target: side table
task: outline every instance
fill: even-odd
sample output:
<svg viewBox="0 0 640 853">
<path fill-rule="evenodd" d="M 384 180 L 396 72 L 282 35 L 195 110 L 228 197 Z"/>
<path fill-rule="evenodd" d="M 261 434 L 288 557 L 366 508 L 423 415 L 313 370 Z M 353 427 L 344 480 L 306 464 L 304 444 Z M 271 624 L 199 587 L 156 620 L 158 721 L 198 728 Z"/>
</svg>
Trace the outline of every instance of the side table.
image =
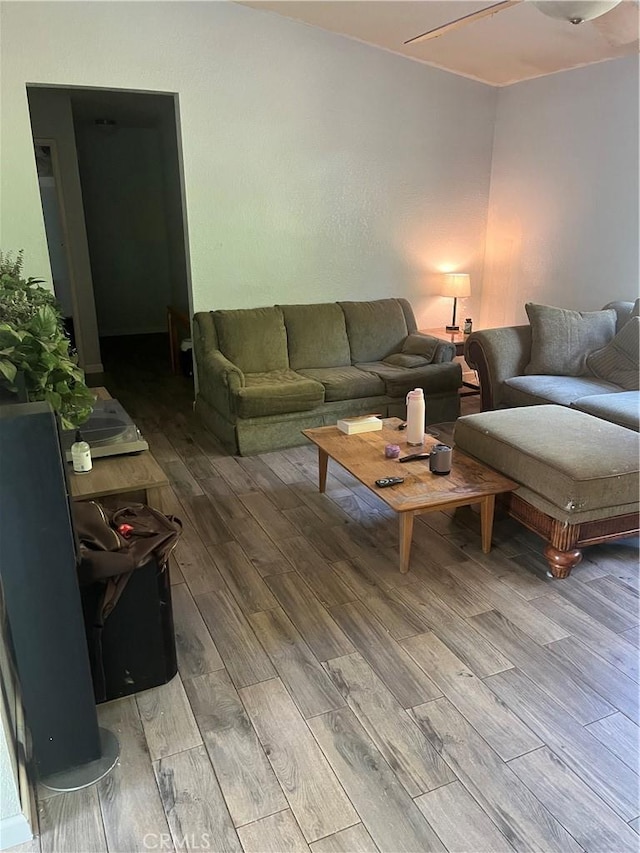
<svg viewBox="0 0 640 853">
<path fill-rule="evenodd" d="M 453 332 L 449 332 L 444 328 L 440 327 L 438 328 L 418 329 L 419 332 L 430 335 L 448 343 L 454 344 L 456 356 L 461 358 L 464 354 L 464 345 L 468 336 L 461 331 Z M 479 384 L 463 381 L 463 387 L 471 390 L 461 392 L 460 396 L 472 396 L 481 394 Z"/>
<path fill-rule="evenodd" d="M 68 462 L 68 480 L 72 500 L 89 500 L 109 496 L 141 492 L 144 496 L 143 502 L 162 511 L 162 488 L 168 485 L 168 478 L 149 450 L 138 453 L 104 457 L 94 459 L 92 470 L 81 474 L 74 473 Z M 99 399 L 110 399 L 110 394 L 103 388 L 94 388 L 93 391 Z"/>
</svg>

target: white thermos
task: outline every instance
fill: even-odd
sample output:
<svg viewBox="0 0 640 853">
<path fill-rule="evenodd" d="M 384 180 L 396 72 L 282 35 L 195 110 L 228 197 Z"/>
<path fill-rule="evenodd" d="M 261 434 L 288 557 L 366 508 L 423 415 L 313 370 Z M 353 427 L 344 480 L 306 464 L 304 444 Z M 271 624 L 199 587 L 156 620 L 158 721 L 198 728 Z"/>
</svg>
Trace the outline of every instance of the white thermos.
<svg viewBox="0 0 640 853">
<path fill-rule="evenodd" d="M 407 426 L 406 430 L 407 444 L 415 446 L 423 445 L 424 441 L 425 423 L 425 404 L 423 391 L 420 387 L 408 392 L 406 399 L 407 415 Z"/>
</svg>

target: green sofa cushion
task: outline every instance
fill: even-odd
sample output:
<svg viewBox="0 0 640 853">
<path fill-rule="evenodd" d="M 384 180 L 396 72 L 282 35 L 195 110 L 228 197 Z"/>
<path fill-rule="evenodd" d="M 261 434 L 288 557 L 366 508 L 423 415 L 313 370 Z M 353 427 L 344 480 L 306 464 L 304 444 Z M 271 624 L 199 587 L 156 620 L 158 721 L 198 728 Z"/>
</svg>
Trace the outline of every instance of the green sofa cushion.
<svg viewBox="0 0 640 853">
<path fill-rule="evenodd" d="M 291 369 L 334 367 L 351 364 L 351 355 L 343 310 L 335 303 L 305 305 L 287 305 L 281 306 L 284 317 L 288 342 L 289 362 Z"/>
<path fill-rule="evenodd" d="M 637 505 L 639 484 L 638 433 L 564 406 L 547 405 L 480 413 L 458 418 L 454 435 L 457 447 L 541 496 L 554 507 L 553 517 L 570 522 L 573 515 L 593 514 L 597 517 L 609 517 L 616 514 L 617 509 Z"/>
<path fill-rule="evenodd" d="M 611 341 L 603 348 L 589 354 L 587 361 L 588 368 L 598 377 L 619 386 L 627 391 L 639 390 L 640 386 L 639 359 L 640 337 L 640 317 L 634 316 L 625 324 Z"/>
<path fill-rule="evenodd" d="M 376 375 L 349 365 L 349 366 L 327 368 L 303 369 L 298 371 L 303 375 L 322 384 L 325 389 L 325 398 L 326 402 L 361 398 L 365 397 L 383 395 L 385 391 L 385 384 L 381 378 Z"/>
<path fill-rule="evenodd" d="M 255 373 L 289 368 L 286 331 L 282 312 L 279 307 L 264 307 L 252 309 L 217 310 L 213 313 L 220 349 L 225 356 L 245 373 Z"/>
<path fill-rule="evenodd" d="M 589 373 L 586 362 L 589 353 L 606 345 L 615 335 L 617 314 L 613 309 L 593 312 L 582 312 L 531 303 L 526 303 L 525 308 L 530 321 L 532 336 L 530 363 L 524 369 L 525 374 L 569 376 L 581 376 Z"/>
<path fill-rule="evenodd" d="M 383 359 L 383 363 L 397 367 L 408 368 L 412 368 L 425 366 L 430 363 L 430 360 L 420 355 L 413 355 L 402 352 L 403 353 L 393 353 L 385 358 Z"/>
<path fill-rule="evenodd" d="M 289 369 L 244 374 L 245 376 L 245 387 L 239 388 L 234 395 L 234 399 L 236 414 L 242 418 L 248 418 L 292 412 L 310 410 L 324 402 L 324 389 L 322 385 Z"/>
<path fill-rule="evenodd" d="M 344 312 L 351 353 L 352 363 L 378 361 L 395 352 L 400 352 L 408 333 L 408 329 L 404 311 L 397 299 L 384 299 L 366 302 L 338 302 Z"/>
<path fill-rule="evenodd" d="M 384 381 L 385 390 L 387 395 L 394 398 L 405 398 L 408 392 L 415 388 L 423 388 L 425 396 L 446 392 L 455 392 L 462 385 L 462 373 L 460 364 L 456 362 L 451 362 L 439 364 L 430 364 L 422 367 L 408 368 L 397 367 L 380 361 L 376 362 L 361 363 L 355 366 L 360 370 L 376 374 Z"/>
</svg>

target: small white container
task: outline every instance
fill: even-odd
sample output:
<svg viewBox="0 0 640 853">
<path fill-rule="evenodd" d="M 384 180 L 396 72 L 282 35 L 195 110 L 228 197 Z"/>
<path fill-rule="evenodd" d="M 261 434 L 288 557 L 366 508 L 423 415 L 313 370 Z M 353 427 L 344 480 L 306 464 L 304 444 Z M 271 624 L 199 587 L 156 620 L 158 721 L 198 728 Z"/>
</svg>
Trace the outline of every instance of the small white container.
<svg viewBox="0 0 640 853">
<path fill-rule="evenodd" d="M 90 449 L 90 445 L 83 439 L 80 430 L 76 430 L 75 441 L 71 447 L 71 451 L 73 470 L 76 473 L 86 473 L 92 470 L 92 461 Z"/>
<path fill-rule="evenodd" d="M 407 409 L 407 426 L 406 433 L 407 443 L 412 446 L 420 446 L 424 444 L 425 422 L 425 404 L 423 391 L 420 387 L 409 392 L 406 399 Z"/>
</svg>

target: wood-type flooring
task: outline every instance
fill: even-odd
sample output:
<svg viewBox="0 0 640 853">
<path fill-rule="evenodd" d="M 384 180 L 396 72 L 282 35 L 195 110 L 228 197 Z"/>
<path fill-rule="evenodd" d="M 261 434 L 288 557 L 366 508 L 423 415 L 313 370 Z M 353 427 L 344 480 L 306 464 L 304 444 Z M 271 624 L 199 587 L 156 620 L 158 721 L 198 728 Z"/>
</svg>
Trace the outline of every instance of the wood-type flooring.
<svg viewBox="0 0 640 853">
<path fill-rule="evenodd" d="M 164 509 L 183 518 L 184 530 L 171 572 L 180 673 L 169 684 L 98 707 L 100 722 L 118 735 L 122 754 L 114 773 L 97 785 L 79 792 L 40 798 L 41 836 L 15 850 L 54 853 L 192 850 L 290 853 L 489 851 L 635 851 L 639 849 L 638 758 L 638 543 L 634 539 L 586 549 L 584 560 L 565 581 L 547 578 L 540 539 L 509 519 L 497 519 L 491 554 L 481 553 L 478 515 L 469 508 L 416 518 L 410 573 L 397 572 L 397 517 L 371 492 L 331 462 L 326 494 L 318 494 L 316 452 L 312 446 L 236 459 L 223 451 L 192 414 L 192 383 L 167 374 L 164 347 L 145 365 L 143 342 L 133 339 L 112 347 L 112 370 L 102 380 L 135 419 L 172 484 L 164 496 Z M 479 398 L 463 398 L 464 410 L 472 411 Z"/>
</svg>

